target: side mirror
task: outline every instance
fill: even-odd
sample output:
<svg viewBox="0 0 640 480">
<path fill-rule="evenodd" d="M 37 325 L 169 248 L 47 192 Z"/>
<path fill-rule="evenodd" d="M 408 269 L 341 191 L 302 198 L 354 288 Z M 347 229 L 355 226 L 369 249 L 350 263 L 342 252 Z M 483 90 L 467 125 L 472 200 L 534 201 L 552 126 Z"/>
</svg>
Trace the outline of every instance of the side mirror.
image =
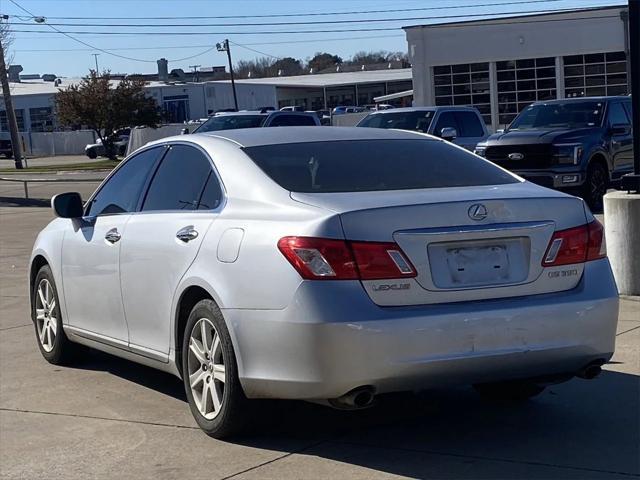
<svg viewBox="0 0 640 480">
<path fill-rule="evenodd" d="M 190 132 L 189 128 L 183 128 L 181 131 L 181 135 L 185 135 L 190 133 Z"/>
<path fill-rule="evenodd" d="M 617 136 L 621 136 L 628 135 L 631 133 L 631 126 L 626 124 L 615 124 L 610 127 L 609 131 L 610 131 L 611 135 Z"/>
<path fill-rule="evenodd" d="M 79 218 L 83 216 L 83 203 L 80 194 L 76 192 L 69 192 L 56 195 L 51 199 L 52 208 L 56 216 L 62 218 Z"/>
<path fill-rule="evenodd" d="M 444 140 L 451 141 L 455 139 L 458 135 L 456 129 L 452 127 L 445 127 L 441 129 L 440 133 L 440 137 L 444 139 Z"/>
</svg>

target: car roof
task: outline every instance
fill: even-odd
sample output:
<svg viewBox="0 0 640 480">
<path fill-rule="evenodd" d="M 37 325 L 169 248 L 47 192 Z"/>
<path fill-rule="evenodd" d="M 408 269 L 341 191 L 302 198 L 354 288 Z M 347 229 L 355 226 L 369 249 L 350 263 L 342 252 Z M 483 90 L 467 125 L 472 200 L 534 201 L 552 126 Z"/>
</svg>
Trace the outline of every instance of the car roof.
<svg viewBox="0 0 640 480">
<path fill-rule="evenodd" d="M 331 141 L 366 140 L 426 139 L 424 140 L 440 141 L 429 136 L 415 132 L 389 129 L 378 129 L 357 127 L 301 126 L 293 126 L 289 127 L 253 128 L 226 130 L 192 134 L 196 136 L 200 135 L 224 139 L 231 141 L 243 147 L 247 147 L 280 144 Z"/>
<path fill-rule="evenodd" d="M 614 100 L 630 100 L 630 97 L 625 95 L 620 95 L 618 96 L 605 96 L 583 97 L 575 97 L 569 98 L 548 100 L 544 101 L 540 101 L 532 102 L 532 104 L 559 104 L 572 102 L 589 101 L 599 101 L 604 102 Z"/>
<path fill-rule="evenodd" d="M 395 108 L 384 110 L 371 111 L 371 114 L 390 114 L 400 112 L 418 112 L 429 111 L 448 110 L 471 111 L 475 112 L 477 108 L 469 106 L 431 106 L 429 107 L 405 107 Z"/>
</svg>

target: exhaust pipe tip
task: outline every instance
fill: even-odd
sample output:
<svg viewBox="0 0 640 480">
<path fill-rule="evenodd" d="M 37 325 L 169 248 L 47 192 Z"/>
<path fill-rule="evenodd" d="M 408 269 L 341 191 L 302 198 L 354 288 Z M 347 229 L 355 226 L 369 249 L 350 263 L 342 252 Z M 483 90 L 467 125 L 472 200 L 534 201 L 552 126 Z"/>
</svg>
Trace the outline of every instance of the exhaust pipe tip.
<svg viewBox="0 0 640 480">
<path fill-rule="evenodd" d="M 578 377 L 584 379 L 590 380 L 595 378 L 601 374 L 602 370 L 601 366 L 602 366 L 604 362 L 599 360 L 589 364 L 581 369 L 576 375 Z"/>
<path fill-rule="evenodd" d="M 342 396 L 335 399 L 330 399 L 329 402 L 334 408 L 349 410 L 362 409 L 366 408 L 372 405 L 375 398 L 374 392 L 374 388 L 370 386 L 362 386 L 354 389 Z"/>
</svg>

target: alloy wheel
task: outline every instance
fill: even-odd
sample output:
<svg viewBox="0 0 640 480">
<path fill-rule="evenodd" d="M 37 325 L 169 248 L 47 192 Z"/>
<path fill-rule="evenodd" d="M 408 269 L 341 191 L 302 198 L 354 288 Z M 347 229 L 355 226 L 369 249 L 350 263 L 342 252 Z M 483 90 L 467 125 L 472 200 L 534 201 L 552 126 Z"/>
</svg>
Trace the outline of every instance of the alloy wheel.
<svg viewBox="0 0 640 480">
<path fill-rule="evenodd" d="M 602 168 L 595 168 L 591 173 L 589 180 L 590 196 L 595 207 L 601 207 L 602 203 L 602 197 L 606 194 L 607 186 L 607 182 Z"/>
<path fill-rule="evenodd" d="M 190 334 L 189 344 L 188 367 L 189 383 L 194 401 L 201 415 L 207 420 L 211 420 L 217 416 L 221 410 L 223 404 L 226 375 L 221 339 L 213 323 L 208 318 L 201 318 L 196 323 Z"/>
<path fill-rule="evenodd" d="M 47 352 L 51 352 L 54 347 L 58 329 L 58 321 L 57 306 L 53 289 L 50 283 L 47 279 L 42 279 L 38 285 L 37 294 L 35 301 L 37 331 L 39 340 L 43 348 Z"/>
</svg>

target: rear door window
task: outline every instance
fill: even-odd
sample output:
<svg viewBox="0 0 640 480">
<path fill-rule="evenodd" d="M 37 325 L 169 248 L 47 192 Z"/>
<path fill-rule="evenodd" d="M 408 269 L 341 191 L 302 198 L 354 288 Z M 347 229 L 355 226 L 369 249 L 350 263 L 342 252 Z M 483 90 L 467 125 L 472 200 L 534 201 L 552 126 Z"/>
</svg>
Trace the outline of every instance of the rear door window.
<svg viewBox="0 0 640 480">
<path fill-rule="evenodd" d="M 610 127 L 611 126 L 620 124 L 624 125 L 628 125 L 630 123 L 624 108 L 621 103 L 616 102 L 614 103 L 610 103 L 609 107 L 608 118 Z"/>
<path fill-rule="evenodd" d="M 420 189 L 447 187 L 506 184 L 519 182 L 516 178 L 489 162 L 445 142 L 423 139 L 332 141 L 268 145 L 244 148 L 245 153 L 272 179 L 287 191 L 317 193 Z"/>
<path fill-rule="evenodd" d="M 463 111 L 459 112 L 454 112 L 460 129 L 458 132 L 460 137 L 481 137 L 485 134 L 479 117 L 475 113 L 468 111 Z"/>
<path fill-rule="evenodd" d="M 197 209 L 207 181 L 213 170 L 209 160 L 199 149 L 186 145 L 173 145 L 163 159 L 149 187 L 141 211 L 182 210 L 193 210 Z"/>
<path fill-rule="evenodd" d="M 285 126 L 315 126 L 316 124 L 313 118 L 309 115 L 297 115 L 281 114 L 274 117 L 268 126 L 274 127 Z"/>
</svg>

